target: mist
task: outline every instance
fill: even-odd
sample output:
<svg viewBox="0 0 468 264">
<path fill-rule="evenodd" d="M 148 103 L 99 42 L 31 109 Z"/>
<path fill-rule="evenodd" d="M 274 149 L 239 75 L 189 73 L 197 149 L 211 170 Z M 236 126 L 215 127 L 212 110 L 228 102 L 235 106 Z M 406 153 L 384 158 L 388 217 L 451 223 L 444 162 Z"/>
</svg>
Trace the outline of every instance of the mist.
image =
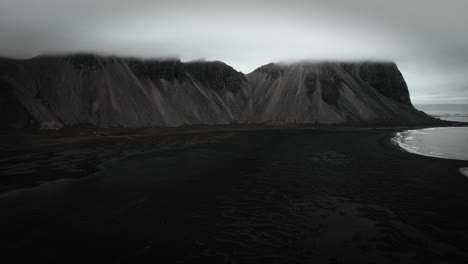
<svg viewBox="0 0 468 264">
<path fill-rule="evenodd" d="M 268 62 L 308 60 L 391 60 L 397 63 L 408 84 L 413 103 L 468 103 L 468 90 L 466 76 L 468 69 L 468 38 L 465 27 L 468 23 L 465 13 L 468 7 L 467 1 L 372 1 L 368 0 L 354 1 L 345 0 L 323 1 L 216 1 L 212 0 L 194 1 L 103 0 L 97 1 L 45 0 L 37 1 L 15 0 L 3 0 L 0 4 L 0 56 L 28 58 L 44 54 L 56 54 L 85 52 L 146 58 L 177 57 L 184 61 L 202 59 L 223 61 L 246 74 Z"/>
</svg>

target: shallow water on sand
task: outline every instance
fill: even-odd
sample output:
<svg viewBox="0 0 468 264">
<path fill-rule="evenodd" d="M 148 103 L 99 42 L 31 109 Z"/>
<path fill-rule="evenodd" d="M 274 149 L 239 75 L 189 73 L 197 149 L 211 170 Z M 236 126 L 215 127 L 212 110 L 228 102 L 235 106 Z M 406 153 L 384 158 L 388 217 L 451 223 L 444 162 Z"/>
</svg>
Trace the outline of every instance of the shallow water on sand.
<svg viewBox="0 0 468 264">
<path fill-rule="evenodd" d="M 409 130 L 397 133 L 392 140 L 393 143 L 398 145 L 410 153 L 440 158 L 463 160 L 468 160 L 468 127 L 443 127 L 439 128 L 432 128 Z"/>
</svg>

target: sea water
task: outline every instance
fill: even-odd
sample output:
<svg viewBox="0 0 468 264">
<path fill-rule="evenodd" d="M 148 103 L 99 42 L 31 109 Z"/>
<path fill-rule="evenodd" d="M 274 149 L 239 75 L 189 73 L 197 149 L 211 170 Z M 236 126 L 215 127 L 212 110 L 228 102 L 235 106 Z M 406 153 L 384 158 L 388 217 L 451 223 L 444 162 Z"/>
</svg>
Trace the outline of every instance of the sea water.
<svg viewBox="0 0 468 264">
<path fill-rule="evenodd" d="M 450 121 L 464 122 L 468 122 L 468 104 L 419 104 L 414 107 L 432 116 L 443 120 Z"/>
<path fill-rule="evenodd" d="M 438 128 L 432 128 L 408 130 L 396 133 L 392 140 L 393 143 L 401 147 L 411 153 L 440 158 L 460 160 L 468 160 L 468 127 L 442 127 Z"/>
</svg>

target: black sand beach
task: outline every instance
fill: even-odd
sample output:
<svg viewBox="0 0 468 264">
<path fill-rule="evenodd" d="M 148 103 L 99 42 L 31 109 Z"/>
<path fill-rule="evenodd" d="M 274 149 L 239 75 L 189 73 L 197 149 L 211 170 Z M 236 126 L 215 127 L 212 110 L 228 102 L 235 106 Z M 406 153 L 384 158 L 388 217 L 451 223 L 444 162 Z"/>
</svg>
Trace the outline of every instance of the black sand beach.
<svg viewBox="0 0 468 264">
<path fill-rule="evenodd" d="M 5 147 L 0 160 L 0 237 L 2 258 L 11 263 L 34 259 L 41 262 L 81 263 L 394 263 L 468 263 L 468 178 L 459 173 L 460 167 L 468 167 L 468 162 L 431 158 L 408 153 L 391 143 L 390 139 L 397 129 L 277 129 L 272 130 L 217 132 L 137 137 L 122 135 L 78 142 L 66 140 L 24 148 Z"/>
</svg>

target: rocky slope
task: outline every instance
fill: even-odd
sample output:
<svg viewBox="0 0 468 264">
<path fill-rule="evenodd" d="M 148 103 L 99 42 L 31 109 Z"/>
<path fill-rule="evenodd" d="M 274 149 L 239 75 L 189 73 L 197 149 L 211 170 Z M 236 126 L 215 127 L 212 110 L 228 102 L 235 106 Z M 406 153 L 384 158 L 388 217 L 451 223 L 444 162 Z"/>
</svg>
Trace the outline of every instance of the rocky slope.
<svg viewBox="0 0 468 264">
<path fill-rule="evenodd" d="M 269 123 L 275 124 L 288 123 L 359 123 L 432 122 L 431 118 L 412 107 L 405 82 L 395 63 L 301 63 L 289 65 L 277 64 L 268 64 L 246 75 L 221 62 L 193 62 L 183 63 L 178 60 L 154 60 L 146 61 L 89 55 L 74 55 L 72 56 L 40 57 L 28 60 L 0 59 L 0 97 L 2 126 L 24 127 L 32 124 L 47 129 L 86 124 L 102 127 L 126 127 L 130 128 L 164 126 L 175 126 L 190 124 Z"/>
</svg>

